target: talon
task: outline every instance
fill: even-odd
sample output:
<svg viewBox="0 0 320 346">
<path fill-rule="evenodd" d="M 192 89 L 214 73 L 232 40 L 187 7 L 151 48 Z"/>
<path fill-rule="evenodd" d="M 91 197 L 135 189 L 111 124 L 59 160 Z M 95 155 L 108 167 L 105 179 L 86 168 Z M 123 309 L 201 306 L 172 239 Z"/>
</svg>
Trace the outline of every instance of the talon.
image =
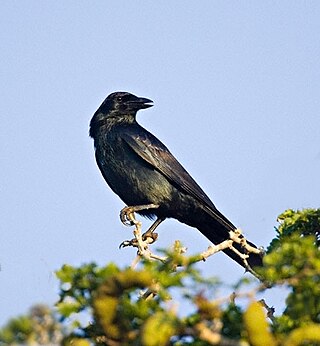
<svg viewBox="0 0 320 346">
<path fill-rule="evenodd" d="M 119 249 L 126 247 L 130 245 L 130 241 L 126 241 L 128 240 L 121 242 L 119 246 Z"/>
<path fill-rule="evenodd" d="M 142 240 L 148 243 L 148 244 L 152 244 L 156 241 L 158 237 L 158 233 L 148 232 L 147 232 L 142 235 Z"/>
<path fill-rule="evenodd" d="M 132 226 L 135 224 L 134 219 L 135 221 L 134 213 L 132 209 L 133 208 L 128 207 L 124 207 L 120 212 L 120 219 L 122 223 L 126 226 Z"/>
<path fill-rule="evenodd" d="M 137 242 L 135 238 L 131 240 L 126 240 L 122 242 L 119 246 L 119 249 L 130 246 L 137 247 Z"/>
</svg>

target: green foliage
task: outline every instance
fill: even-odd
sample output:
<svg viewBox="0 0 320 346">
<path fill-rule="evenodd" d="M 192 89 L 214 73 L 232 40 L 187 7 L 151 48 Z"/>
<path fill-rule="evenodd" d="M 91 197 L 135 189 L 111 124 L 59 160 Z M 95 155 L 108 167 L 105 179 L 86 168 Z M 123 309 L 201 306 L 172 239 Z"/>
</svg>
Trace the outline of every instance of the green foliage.
<svg viewBox="0 0 320 346">
<path fill-rule="evenodd" d="M 94 264 L 85 265 L 79 268 L 64 266 L 57 274 L 61 282 L 61 299 L 57 306 L 61 314 L 66 317 L 84 310 L 92 314 L 93 319 L 89 325 L 78 330 L 78 335 L 82 335 L 98 345 L 118 344 L 123 345 L 167 345 L 171 337 L 183 330 L 198 323 L 200 319 L 185 318 L 181 319 L 167 305 L 172 303 L 171 296 L 173 290 L 180 290 L 180 295 L 191 301 L 198 306 L 199 312 L 203 316 L 211 321 L 215 315 L 220 314 L 220 308 L 194 294 L 190 294 L 196 287 L 204 287 L 210 283 L 201 277 L 198 271 L 190 264 L 186 256 L 181 256 L 181 247 L 177 243 L 172 251 L 166 251 L 169 260 L 165 262 L 151 261 L 153 262 L 144 261 L 142 269 L 134 270 L 127 268 L 121 270 L 113 264 L 100 269 Z M 189 293 L 185 295 L 185 288 L 189 288 Z M 178 269 L 183 264 L 183 270 Z M 161 329 L 161 333 L 157 332 Z"/>
<path fill-rule="evenodd" d="M 205 279 L 195 264 L 202 256 L 185 256 L 178 241 L 172 249 L 163 251 L 167 258 L 165 262 L 157 261 L 142 261 L 137 269 L 121 268 L 112 263 L 102 268 L 91 262 L 76 268 L 65 264 L 57 273 L 60 283 L 60 299 L 56 306 L 63 319 L 64 340 L 61 345 L 66 346 L 121 346 L 164 346 L 168 345 L 181 346 L 191 345 L 196 346 L 218 345 L 243 346 L 249 345 L 286 346 L 304 345 L 311 346 L 320 345 L 320 263 L 319 246 L 320 210 L 307 209 L 300 211 L 288 210 L 279 216 L 279 225 L 276 238 L 271 242 L 264 260 L 264 267 L 259 270 L 259 275 L 265 279 L 261 282 L 243 279 L 231 288 L 225 287 L 217 278 Z M 24 316 L 10 321 L 0 332 L 0 346 L 35 342 L 34 325 L 36 320 L 30 316 Z M 287 287 L 286 309 L 273 317 L 273 310 L 257 298 L 257 294 L 261 295 L 266 290 L 278 286 Z M 85 323 L 80 319 L 83 313 L 90 317 L 90 323 Z M 218 295 L 221 291 L 225 292 L 225 296 Z M 70 326 L 70 318 L 74 322 Z"/>
<path fill-rule="evenodd" d="M 289 289 L 289 293 L 286 300 L 286 308 L 282 316 L 276 317 L 273 327 L 276 333 L 286 335 L 294 329 L 320 323 L 320 259 L 319 242 L 320 220 L 320 210 L 306 209 L 301 211 L 288 210 L 279 216 L 280 226 L 278 230 L 278 235 L 276 240 L 272 242 L 264 261 L 265 267 L 263 274 L 266 279 L 274 285 L 286 285 Z"/>
<path fill-rule="evenodd" d="M 24 344 L 25 345 L 52 345 L 57 344 L 62 340 L 63 332 L 63 326 L 58 322 L 57 318 L 50 308 L 45 305 L 39 305 L 32 306 L 28 314 L 11 319 L 0 331 L 0 345 L 3 346 Z"/>
<path fill-rule="evenodd" d="M 78 313 L 85 309 L 92 304 L 92 294 L 107 278 L 118 273 L 120 270 L 115 264 L 111 263 L 105 267 L 100 268 L 94 263 L 89 263 L 77 268 L 65 264 L 56 274 L 61 283 L 60 300 L 57 304 L 58 310 L 65 319 L 74 313 Z"/>
<path fill-rule="evenodd" d="M 251 345 L 254 346 L 266 345 L 271 346 L 276 346 L 277 343 L 271 333 L 270 333 L 268 324 L 266 318 L 265 313 L 262 306 L 259 302 L 253 301 L 248 307 L 243 317 L 244 317 L 245 330 L 247 331 L 248 338 Z"/>
<path fill-rule="evenodd" d="M 234 339 L 240 339 L 243 333 L 244 328 L 243 315 L 243 309 L 239 306 L 234 303 L 229 303 L 226 307 L 222 313 L 222 316 L 221 321 L 223 326 L 221 332 L 223 336 L 228 337 Z"/>
<path fill-rule="evenodd" d="M 141 344 L 147 346 L 152 346 L 167 345 L 169 342 L 171 337 L 177 333 L 179 329 L 179 325 L 180 323 L 178 319 L 174 314 L 169 312 L 159 311 L 154 314 L 154 315 L 149 317 L 146 321 L 143 326 L 141 341 Z"/>
<path fill-rule="evenodd" d="M 5 327 L 1 330 L 0 335 L 0 343 L 1 345 L 5 345 L 10 344 L 15 342 L 20 343 L 31 338 L 32 332 L 32 324 L 31 320 L 29 316 L 20 316 L 9 320 L 9 321 Z"/>
<path fill-rule="evenodd" d="M 281 225 L 276 229 L 277 233 L 277 237 L 272 240 L 268 248 L 268 253 L 273 251 L 285 240 L 289 238 L 294 234 L 301 236 L 306 236 L 310 235 L 315 237 L 316 243 L 318 247 L 320 244 L 320 209 L 307 209 L 299 210 L 295 211 L 290 208 L 283 213 L 278 216 L 278 220 Z"/>
<path fill-rule="evenodd" d="M 90 346 L 90 342 L 82 338 L 72 337 L 74 336 L 70 336 L 66 338 L 65 338 L 62 343 L 61 346 Z"/>
</svg>

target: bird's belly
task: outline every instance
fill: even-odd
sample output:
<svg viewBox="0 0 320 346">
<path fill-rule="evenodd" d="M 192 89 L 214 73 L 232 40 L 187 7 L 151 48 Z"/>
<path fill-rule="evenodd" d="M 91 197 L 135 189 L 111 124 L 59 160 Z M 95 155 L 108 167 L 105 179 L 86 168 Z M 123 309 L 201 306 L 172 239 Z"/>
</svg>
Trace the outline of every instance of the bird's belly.
<svg viewBox="0 0 320 346">
<path fill-rule="evenodd" d="M 123 200 L 126 205 L 133 205 L 156 204 L 161 205 L 166 203 L 171 199 L 173 191 L 172 185 L 168 181 L 166 178 L 152 167 L 142 160 L 133 159 L 129 158 L 113 156 L 110 157 L 106 156 L 107 160 L 98 163 L 100 169 L 106 181 L 113 191 Z"/>
<path fill-rule="evenodd" d="M 133 206 L 151 204 L 159 205 L 158 209 L 145 212 L 146 216 L 149 212 L 158 216 L 172 217 L 177 219 L 182 222 L 189 224 L 188 218 L 196 213 L 197 204 L 193 197 L 182 191 L 180 187 L 176 186 L 172 181 L 168 181 L 168 179 L 154 167 L 132 151 L 124 150 L 125 147 L 114 145 L 110 146 L 104 146 L 97 149 L 97 162 L 103 176 L 110 187 L 122 200 L 127 206 Z"/>
</svg>

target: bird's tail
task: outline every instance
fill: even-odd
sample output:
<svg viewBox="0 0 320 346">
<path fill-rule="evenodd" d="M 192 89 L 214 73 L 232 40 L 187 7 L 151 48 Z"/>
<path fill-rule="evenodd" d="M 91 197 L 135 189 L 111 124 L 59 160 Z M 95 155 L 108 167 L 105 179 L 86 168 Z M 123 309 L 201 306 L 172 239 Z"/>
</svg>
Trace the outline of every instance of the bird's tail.
<svg viewBox="0 0 320 346">
<path fill-rule="evenodd" d="M 215 244 L 219 244 L 226 240 L 230 239 L 230 231 L 235 231 L 236 227 L 217 210 L 214 210 L 214 218 L 210 212 L 210 214 L 206 213 L 199 218 L 199 223 L 195 225 L 202 234 L 208 238 L 211 242 Z M 233 242 L 232 246 L 238 251 L 243 254 L 249 255 L 247 262 L 251 268 L 263 266 L 262 257 L 261 255 L 253 253 L 249 253 L 244 247 L 237 243 Z M 223 250 L 227 255 L 246 269 L 250 269 L 245 264 L 242 258 L 232 250 L 228 248 L 228 249 Z M 257 246 L 247 240 L 246 243 L 252 247 L 257 248 Z M 241 234 L 239 238 L 244 238 Z"/>
</svg>

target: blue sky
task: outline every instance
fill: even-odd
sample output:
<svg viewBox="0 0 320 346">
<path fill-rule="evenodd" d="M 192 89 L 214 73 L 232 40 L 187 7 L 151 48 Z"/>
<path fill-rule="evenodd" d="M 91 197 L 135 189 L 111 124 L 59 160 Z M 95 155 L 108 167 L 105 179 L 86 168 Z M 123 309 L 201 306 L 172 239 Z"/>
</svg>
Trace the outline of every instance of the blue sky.
<svg viewBox="0 0 320 346">
<path fill-rule="evenodd" d="M 105 184 L 95 163 L 92 142 L 88 135 L 88 123 L 93 113 L 108 94 L 119 89 L 153 99 L 155 106 L 138 114 L 138 121 L 162 140 L 203 188 L 222 212 L 244 231 L 248 238 L 259 245 L 267 246 L 274 235 L 277 215 L 288 208 L 319 207 L 320 135 L 320 3 L 316 1 L 149 1 L 11 1 L 0 2 L 0 88 L 1 140 L 0 201 L 1 219 L 0 256 L 0 325 L 12 316 L 25 312 L 32 304 L 40 302 L 54 303 L 57 299 L 58 286 L 53 272 L 66 263 L 74 265 L 94 261 L 102 265 L 110 261 L 123 265 L 129 264 L 136 254 L 134 249 L 119 250 L 118 245 L 125 239 L 131 238 L 131 230 L 121 225 L 118 215 L 123 204 Z M 209 243 L 199 232 L 170 219 L 161 225 L 157 247 L 167 247 L 179 238 L 189 249 L 189 254 L 206 249 Z M 200 266 L 206 275 L 218 275 L 232 283 L 243 274 L 242 269 L 220 253 Z M 277 295 L 270 292 L 269 305 L 281 304 Z"/>
</svg>

